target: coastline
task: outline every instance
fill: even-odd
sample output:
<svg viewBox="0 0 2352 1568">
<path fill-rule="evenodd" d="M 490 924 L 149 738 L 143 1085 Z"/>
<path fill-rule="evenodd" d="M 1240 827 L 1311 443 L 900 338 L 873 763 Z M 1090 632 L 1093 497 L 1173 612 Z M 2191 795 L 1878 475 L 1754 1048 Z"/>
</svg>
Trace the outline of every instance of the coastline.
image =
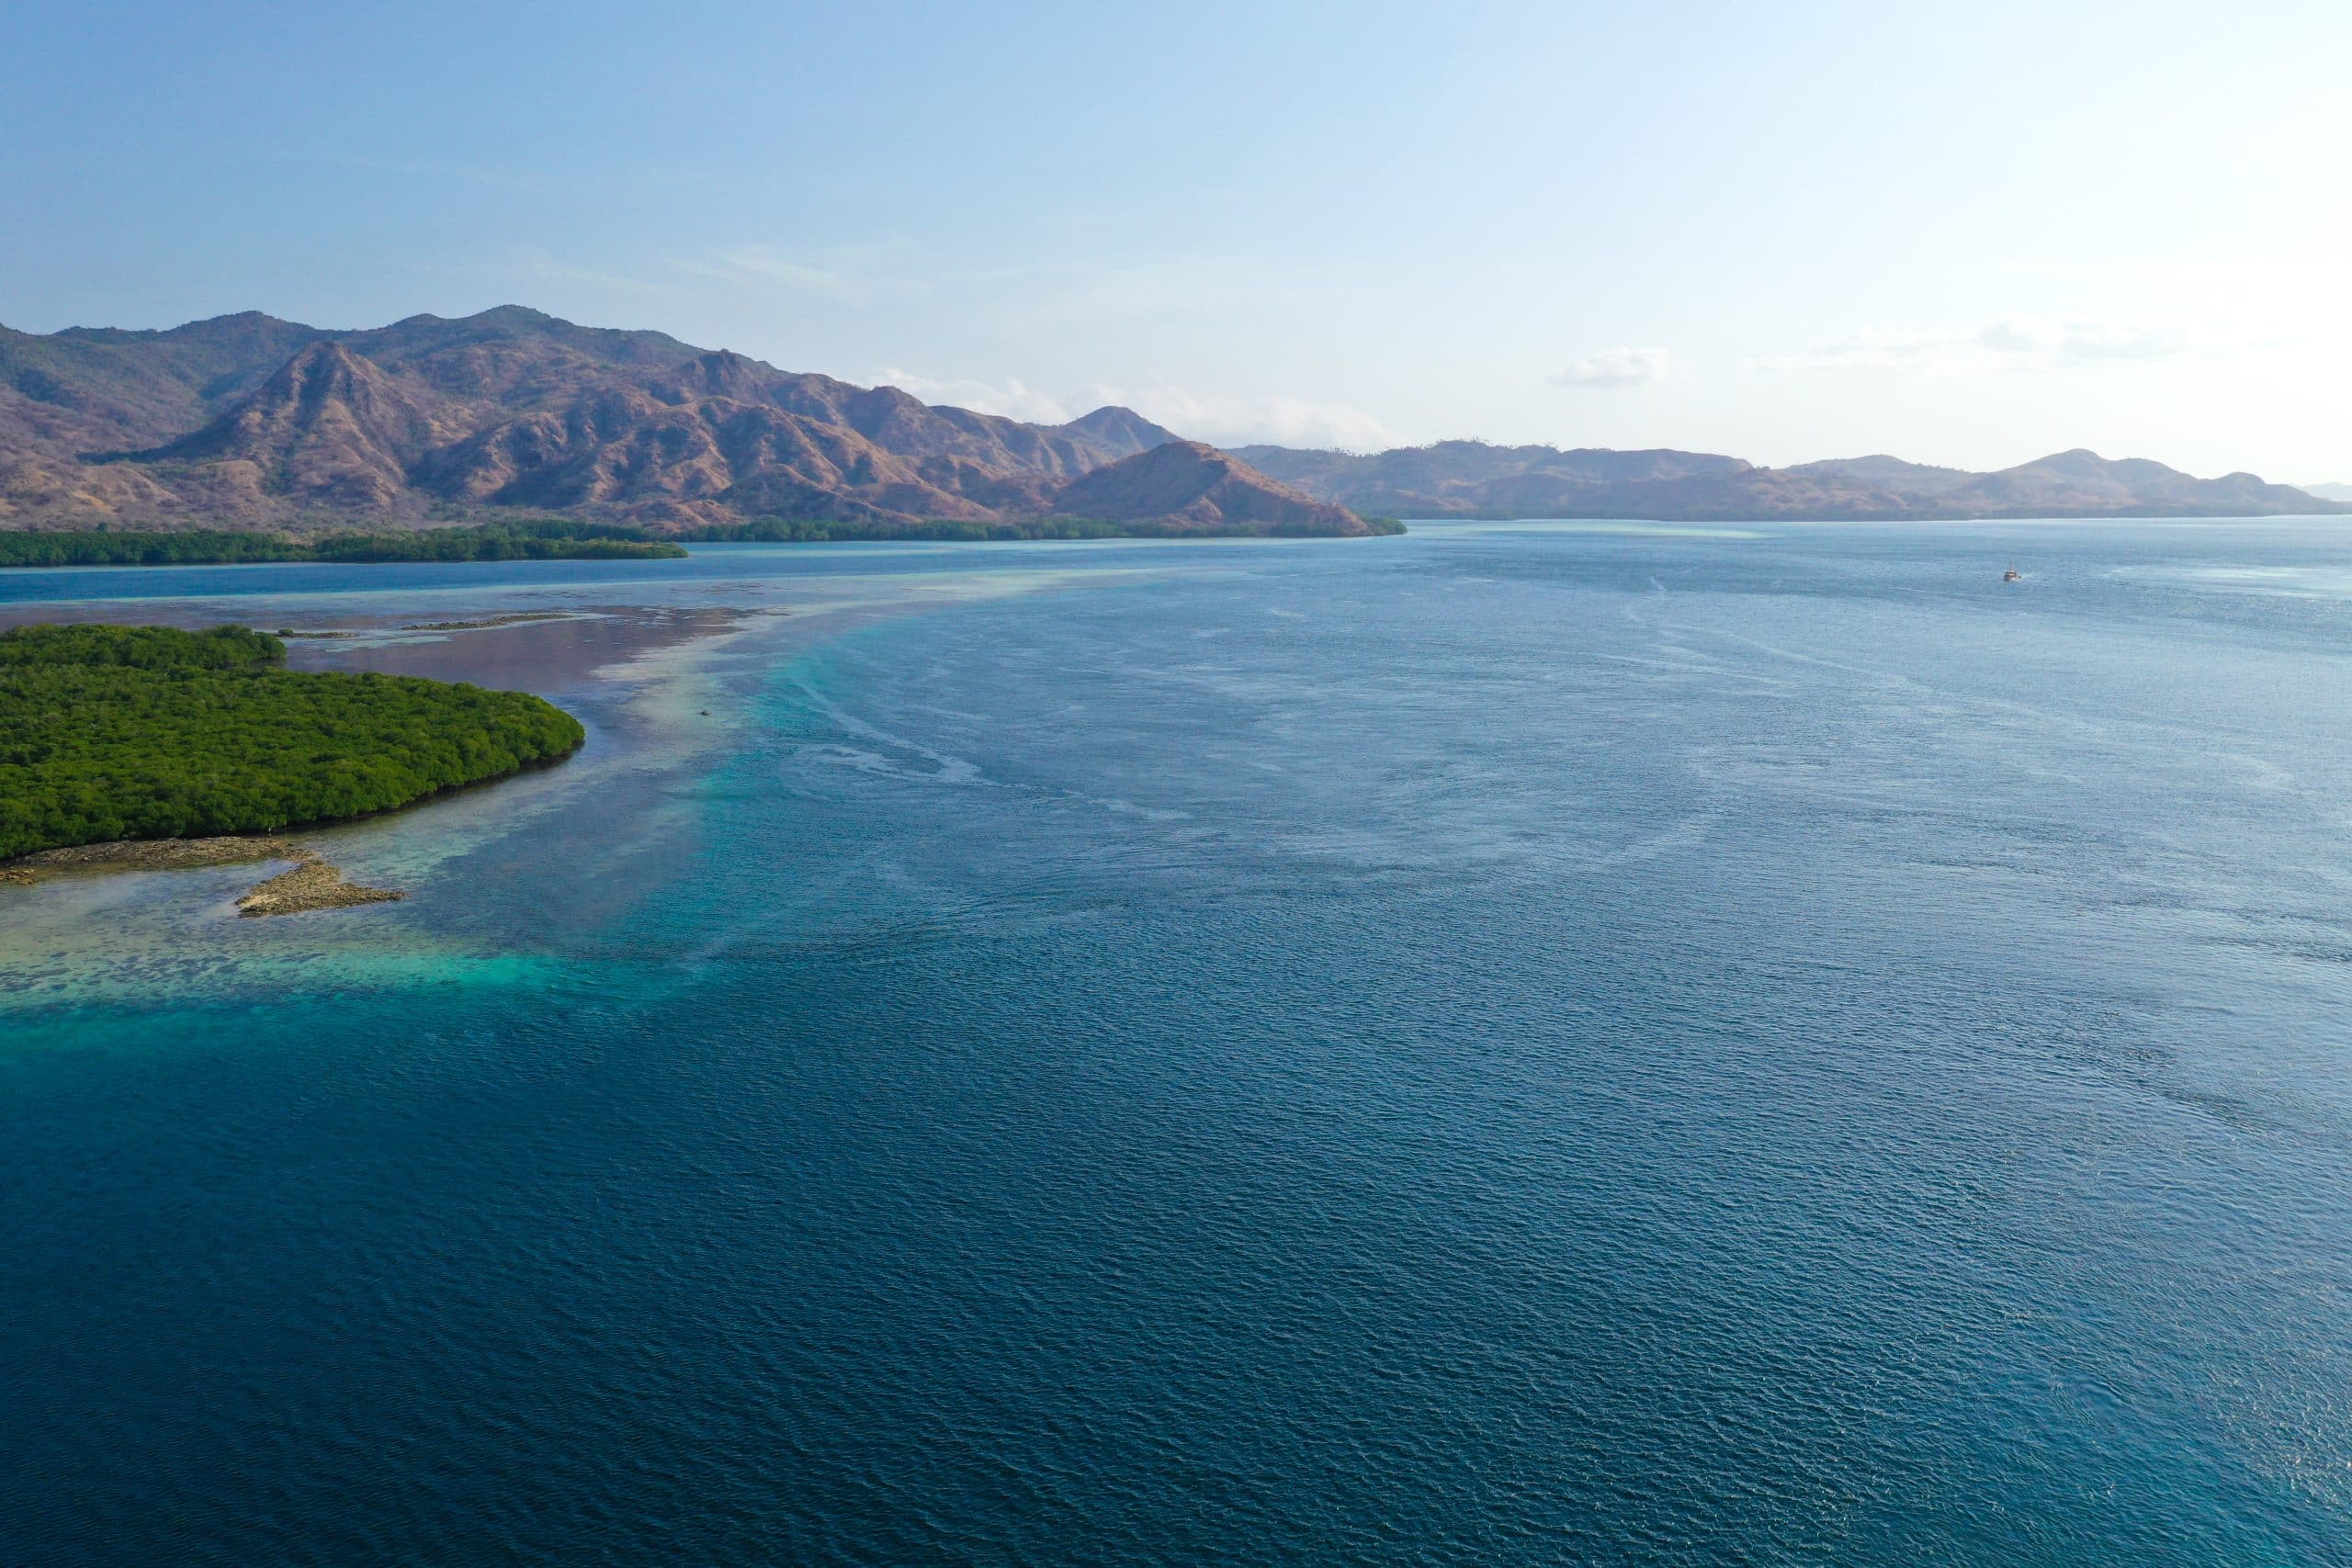
<svg viewBox="0 0 2352 1568">
<path fill-rule="evenodd" d="M 315 849 L 282 837 L 219 836 L 207 838 L 119 840 L 43 851 L 0 864 L 0 884 L 28 887 L 59 875 L 76 873 L 160 872 L 261 862 L 291 861 L 290 869 L 265 880 L 236 901 L 240 916 L 254 918 L 403 900 L 406 892 L 352 884 Z"/>
<path fill-rule="evenodd" d="M 177 568 L 222 565 L 493 565 L 514 561 L 647 561 L 687 558 L 693 545 L 796 544 L 1102 542 L 1117 538 L 1165 542 L 1242 538 L 1367 538 L 1403 535 L 1408 526 L 1393 515 L 1355 514 L 1355 528 L 1272 527 L 1233 523 L 1182 526 L 1167 521 L 1066 518 L 985 523 L 939 519 L 896 525 L 760 520 L 662 534 L 621 525 L 541 520 L 429 525 L 390 533 L 333 531 L 307 537 L 263 527 L 179 530 L 0 527 L 0 570 L 40 570 L 98 568 Z"/>
<path fill-rule="evenodd" d="M 559 924 L 626 896 L 607 879 L 585 883 L 539 861 L 521 873 L 491 847 L 526 823 L 592 798 L 629 814 L 631 863 L 667 866 L 690 851 L 695 832 L 681 790 L 710 754 L 737 743 L 741 716 L 734 686 L 792 652 L 877 622 L 997 597 L 1153 577 L 1153 570 L 1107 566 L 1081 571 L 1024 560 L 971 577 L 958 570 L 731 577 L 649 588 L 638 581 L 533 581 L 528 562 L 489 566 L 481 587 L 439 581 L 387 591 L 335 586 L 297 593 L 0 603 L 0 625 L 67 615 L 81 623 L 207 626 L 235 617 L 342 635 L 297 642 L 288 650 L 292 669 L 413 676 L 530 692 L 563 705 L 590 732 L 582 748 L 375 812 L 210 838 L 120 840 L 39 851 L 0 864 L 0 908 L 25 945 L 12 967 L 30 977 L 62 952 L 91 944 L 89 962 L 127 995 L 175 994 L 182 984 L 152 963 L 164 952 L 209 974 L 291 962 L 347 964 L 462 930 L 489 888 L 522 873 L 546 881 L 550 917 Z M 395 895 L 429 901 L 432 912 L 389 922 L 224 920 L 232 907 L 254 917 L 393 902 Z M 486 948 L 479 937 L 459 945 L 484 962 L 515 942 L 508 930 Z M 186 879 L 113 874 L 182 870 L 198 874 Z M 216 868 L 254 864 L 250 883 Z M 137 931 L 116 924 L 125 909 L 139 910 Z"/>
</svg>

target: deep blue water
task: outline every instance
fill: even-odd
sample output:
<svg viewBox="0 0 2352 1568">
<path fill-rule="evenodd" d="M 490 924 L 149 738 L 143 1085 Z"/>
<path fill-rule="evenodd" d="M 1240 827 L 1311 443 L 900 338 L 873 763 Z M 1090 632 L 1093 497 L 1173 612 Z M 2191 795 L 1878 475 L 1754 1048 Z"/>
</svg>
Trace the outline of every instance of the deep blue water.
<svg viewBox="0 0 2352 1568">
<path fill-rule="evenodd" d="M 571 671 L 541 683 L 590 716 L 599 739 L 574 769 L 348 830 L 346 864 L 409 864 L 410 903 L 269 923 L 223 917 L 237 870 L 0 892 L 0 1562 L 931 1562 L 2345 1563 L 2352 1550 L 2352 534 L 2297 524 L 1631 531 L 1441 527 L 1368 543 L 718 551 L 671 565 L 0 574 L 0 603 L 136 593 L 175 615 L 243 595 L 258 625 L 456 586 L 484 602 L 677 604 L 713 582 L 863 607 L 783 616 L 682 652 L 693 695 Z"/>
</svg>

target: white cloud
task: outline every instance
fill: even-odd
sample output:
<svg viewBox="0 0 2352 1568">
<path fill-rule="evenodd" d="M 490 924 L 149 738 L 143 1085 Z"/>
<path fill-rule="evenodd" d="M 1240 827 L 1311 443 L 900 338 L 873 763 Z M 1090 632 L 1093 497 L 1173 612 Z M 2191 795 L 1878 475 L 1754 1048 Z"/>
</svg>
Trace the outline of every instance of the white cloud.
<svg viewBox="0 0 2352 1568">
<path fill-rule="evenodd" d="M 1611 389 L 1647 384 L 1660 380 L 1667 375 L 1671 356 L 1668 349 L 1653 347 L 1612 347 L 1591 354 L 1549 378 L 1555 385 L 1577 388 Z"/>
<path fill-rule="evenodd" d="M 1750 361 L 1750 368 L 1764 370 L 1891 370 L 1939 373 L 1993 368 L 2053 368 L 2126 360 L 2143 361 L 2177 357 L 2195 350 L 2188 336 L 2178 329 L 2160 324 L 2078 317 L 2052 318 L 2012 314 L 1966 329 L 1866 329 L 1787 356 Z"/>
<path fill-rule="evenodd" d="M 1052 424 L 1066 423 L 1076 415 L 1067 404 L 1046 394 L 1032 389 L 1017 378 L 996 384 L 976 379 L 941 379 L 898 368 L 885 368 L 874 374 L 876 383 L 895 386 L 929 403 L 949 405 L 1036 423 Z"/>
<path fill-rule="evenodd" d="M 2178 330 L 2164 326 L 2084 318 L 2048 319 L 2011 314 L 1978 330 L 1978 344 L 1995 352 L 2075 359 L 2144 359 L 2171 357 L 2188 349 L 2186 338 Z"/>
<path fill-rule="evenodd" d="M 1182 436 L 1223 446 L 1264 443 L 1366 452 L 1401 445 L 1401 438 L 1377 418 L 1358 409 L 1285 396 L 1222 396 L 1199 394 L 1183 388 L 1160 383 L 1125 389 L 1094 383 L 1066 398 L 1041 392 L 1014 378 L 999 383 L 969 378 L 937 378 L 898 367 L 876 371 L 876 381 L 899 387 L 930 403 L 943 403 L 1044 424 L 1061 423 L 1104 404 L 1125 405 Z"/>
<path fill-rule="evenodd" d="M 1099 402 L 1122 402 L 1181 435 L 1223 446 L 1264 443 L 1302 447 L 1372 451 L 1401 445 L 1401 439 L 1373 414 L 1343 405 L 1317 403 L 1295 397 L 1224 397 L 1198 395 L 1181 388 L 1160 385 L 1123 395 L 1103 388 Z"/>
</svg>

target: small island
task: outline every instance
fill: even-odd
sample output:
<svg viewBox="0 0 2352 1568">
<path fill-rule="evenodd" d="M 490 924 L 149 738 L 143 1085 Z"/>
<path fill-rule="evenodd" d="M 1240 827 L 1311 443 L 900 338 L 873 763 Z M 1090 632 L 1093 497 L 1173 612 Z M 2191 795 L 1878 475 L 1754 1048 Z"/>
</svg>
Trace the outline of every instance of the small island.
<svg viewBox="0 0 2352 1568">
<path fill-rule="evenodd" d="M 263 914 L 380 901 L 399 894 L 351 886 L 311 850 L 264 835 L 386 811 L 437 793 L 568 757 L 585 739 L 578 720 L 535 695 L 403 676 L 285 671 L 282 640 L 232 625 L 198 632 L 154 626 L 44 624 L 0 633 L 0 880 L 23 883 L 74 867 L 164 867 L 267 859 L 297 863 L 240 904 L 245 913 Z"/>
</svg>

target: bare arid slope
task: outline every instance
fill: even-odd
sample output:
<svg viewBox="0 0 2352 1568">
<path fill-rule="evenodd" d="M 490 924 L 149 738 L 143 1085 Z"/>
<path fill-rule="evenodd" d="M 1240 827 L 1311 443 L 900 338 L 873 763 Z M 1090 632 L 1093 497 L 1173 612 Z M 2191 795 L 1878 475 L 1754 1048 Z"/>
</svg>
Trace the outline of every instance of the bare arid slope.
<svg viewBox="0 0 2352 1568">
<path fill-rule="evenodd" d="M 1708 520 L 2258 515 L 2352 512 L 2352 505 L 2237 473 L 2205 480 L 2153 462 L 2069 451 L 1989 474 L 1871 457 L 1772 468 L 1714 454 L 1491 446 L 1464 440 L 1367 455 L 1250 446 L 1218 454 L 1115 406 L 1059 425 L 1035 425 L 696 347 L 659 333 L 591 328 L 511 305 L 458 320 L 422 314 L 375 330 L 326 331 L 249 311 L 157 332 L 77 328 L 43 335 L 0 329 L 0 528 L 408 526 L 549 511 L 672 531 L 770 522 L 882 533 L 932 524 L 989 525 L 1071 517 L 1146 532 L 1357 533 L 1363 516 L 1559 516 Z"/>
<path fill-rule="evenodd" d="M 1129 410 L 1107 407 L 1065 425 L 1043 426 L 922 401 L 893 387 L 864 388 L 650 333 L 582 327 L 517 306 L 464 319 L 418 316 L 369 331 L 327 332 L 251 313 L 151 333 L 77 329 L 42 336 L 0 329 L 0 526 L 414 525 L 556 510 L 670 530 L 769 520 L 825 522 L 880 530 L 936 521 L 988 523 L 1078 515 L 1159 531 L 1362 532 L 1358 520 L 1214 453 L 1216 472 L 1190 489 L 1152 468 L 1123 479 L 1122 467 L 1176 438 Z M 1140 498 L 1169 495 L 1164 513 Z"/>
<path fill-rule="evenodd" d="M 1269 479 L 1233 456 L 1195 441 L 1170 441 L 1118 463 L 1091 471 L 1064 487 L 1057 499 L 1060 508 L 1070 514 L 1115 522 L 1154 522 L 1169 525 L 1173 531 L 1236 531 L 1281 535 L 1361 534 L 1365 526 L 1351 512 Z"/>
</svg>

